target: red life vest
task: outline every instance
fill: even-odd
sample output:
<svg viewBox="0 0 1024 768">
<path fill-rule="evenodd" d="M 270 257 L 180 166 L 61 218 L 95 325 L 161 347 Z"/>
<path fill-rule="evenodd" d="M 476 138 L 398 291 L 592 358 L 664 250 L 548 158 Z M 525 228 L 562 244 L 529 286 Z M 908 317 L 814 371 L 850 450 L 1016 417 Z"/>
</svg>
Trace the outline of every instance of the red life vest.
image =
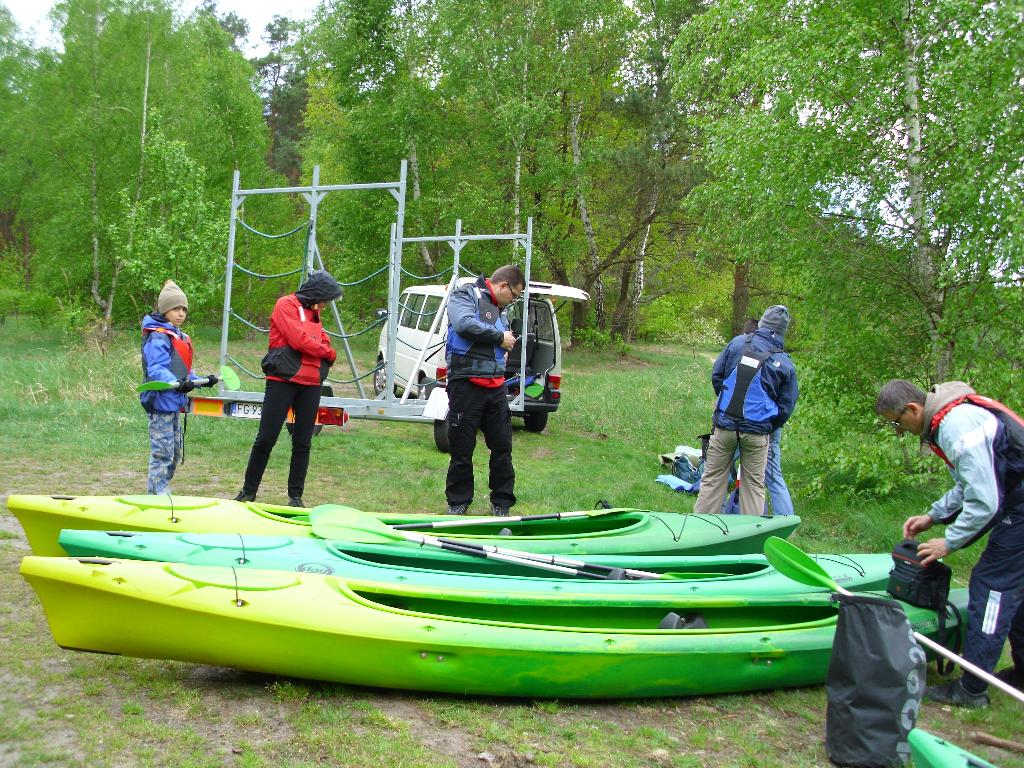
<svg viewBox="0 0 1024 768">
<path fill-rule="evenodd" d="M 933 415 L 929 427 L 929 444 L 932 450 L 952 468 L 952 464 L 938 445 L 934 437 L 944 417 L 956 406 L 967 403 L 983 408 L 995 414 L 1001 414 L 1012 420 L 1024 431 L 1024 420 L 1011 409 L 1001 402 L 975 393 L 966 395 L 949 402 Z"/>
<path fill-rule="evenodd" d="M 190 338 L 186 335 L 177 333 L 169 329 L 161 327 L 148 327 L 143 329 L 143 333 L 156 332 L 166 334 L 171 342 L 171 357 L 169 368 L 172 373 L 180 379 L 187 377 L 192 368 L 193 356 L 193 347 Z"/>
</svg>

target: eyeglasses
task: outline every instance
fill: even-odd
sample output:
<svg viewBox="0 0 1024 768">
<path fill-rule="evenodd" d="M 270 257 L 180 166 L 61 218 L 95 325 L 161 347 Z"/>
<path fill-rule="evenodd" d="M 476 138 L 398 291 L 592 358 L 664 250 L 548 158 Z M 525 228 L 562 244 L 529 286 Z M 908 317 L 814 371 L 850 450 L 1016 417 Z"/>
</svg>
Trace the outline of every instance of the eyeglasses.
<svg viewBox="0 0 1024 768">
<path fill-rule="evenodd" d="M 523 293 L 525 289 L 516 292 L 510 283 L 506 283 L 507 288 L 513 297 L 513 302 L 519 300 Z"/>
<path fill-rule="evenodd" d="M 895 429 L 898 430 L 904 430 L 905 428 L 901 425 L 900 420 L 908 408 L 910 404 L 909 403 L 903 407 L 898 414 L 896 420 L 889 420 L 887 423 Z"/>
</svg>

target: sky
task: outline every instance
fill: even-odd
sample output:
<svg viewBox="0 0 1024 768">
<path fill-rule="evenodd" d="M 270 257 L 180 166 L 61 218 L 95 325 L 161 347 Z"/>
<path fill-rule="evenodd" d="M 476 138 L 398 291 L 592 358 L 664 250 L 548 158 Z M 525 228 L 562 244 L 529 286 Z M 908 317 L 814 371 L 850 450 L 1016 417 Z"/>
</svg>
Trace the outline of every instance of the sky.
<svg viewBox="0 0 1024 768">
<path fill-rule="evenodd" d="M 260 41 L 262 32 L 275 14 L 284 15 L 296 20 L 310 17 L 321 0 L 291 0 L 287 4 L 276 0 L 217 0 L 218 16 L 233 12 L 249 21 L 249 47 L 244 51 L 248 57 L 266 52 L 265 46 Z M 0 0 L 11 12 L 22 33 L 38 45 L 55 45 L 58 39 L 50 32 L 46 16 L 55 3 L 51 0 Z M 201 4 L 201 0 L 184 0 L 180 3 L 182 15 L 187 15 Z"/>
</svg>

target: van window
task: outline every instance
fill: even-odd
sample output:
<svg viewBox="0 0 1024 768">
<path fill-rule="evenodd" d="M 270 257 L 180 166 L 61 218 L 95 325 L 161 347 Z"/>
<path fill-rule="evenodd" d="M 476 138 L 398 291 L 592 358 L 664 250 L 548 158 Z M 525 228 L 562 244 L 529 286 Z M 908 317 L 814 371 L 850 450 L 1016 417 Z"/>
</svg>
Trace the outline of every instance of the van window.
<svg viewBox="0 0 1024 768">
<path fill-rule="evenodd" d="M 441 296 L 428 295 L 422 309 L 420 310 L 422 314 L 419 321 L 419 330 L 425 331 L 429 331 L 441 302 Z"/>
<path fill-rule="evenodd" d="M 529 321 L 530 326 L 529 333 L 535 334 L 538 341 L 554 343 L 553 315 L 547 301 L 542 300 L 531 300 L 530 306 Z M 520 319 L 522 315 L 522 302 L 517 302 L 509 307 L 509 316 L 510 322 Z"/>
<path fill-rule="evenodd" d="M 400 318 L 399 324 L 404 327 L 415 329 L 419 318 L 418 313 L 423 304 L 424 297 L 423 294 L 415 294 L 407 293 L 403 295 L 403 306 Z"/>
</svg>

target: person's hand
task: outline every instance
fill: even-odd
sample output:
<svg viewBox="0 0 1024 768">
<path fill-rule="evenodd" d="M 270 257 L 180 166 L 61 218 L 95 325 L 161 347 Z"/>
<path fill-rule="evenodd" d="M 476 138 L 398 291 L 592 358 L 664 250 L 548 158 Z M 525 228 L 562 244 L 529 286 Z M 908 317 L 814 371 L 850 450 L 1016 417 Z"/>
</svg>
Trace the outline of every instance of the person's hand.
<svg viewBox="0 0 1024 768">
<path fill-rule="evenodd" d="M 945 538 L 934 538 L 921 543 L 918 547 L 918 555 L 922 557 L 921 562 L 922 566 L 927 566 L 939 559 L 949 554 L 950 550 Z"/>
<path fill-rule="evenodd" d="M 903 526 L 903 537 L 906 539 L 914 539 L 918 534 L 930 529 L 935 522 L 928 514 L 909 517 L 905 522 Z"/>
<path fill-rule="evenodd" d="M 204 387 L 212 387 L 216 385 L 219 381 L 218 376 L 210 374 L 205 377 L 208 382 L 202 385 Z"/>
<path fill-rule="evenodd" d="M 185 377 L 178 381 L 177 390 L 182 393 L 187 393 L 192 391 L 196 388 L 194 382 Z"/>
<path fill-rule="evenodd" d="M 516 339 L 515 335 L 510 331 L 504 331 L 501 346 L 502 348 L 507 351 L 512 349 L 515 345 Z"/>
</svg>

